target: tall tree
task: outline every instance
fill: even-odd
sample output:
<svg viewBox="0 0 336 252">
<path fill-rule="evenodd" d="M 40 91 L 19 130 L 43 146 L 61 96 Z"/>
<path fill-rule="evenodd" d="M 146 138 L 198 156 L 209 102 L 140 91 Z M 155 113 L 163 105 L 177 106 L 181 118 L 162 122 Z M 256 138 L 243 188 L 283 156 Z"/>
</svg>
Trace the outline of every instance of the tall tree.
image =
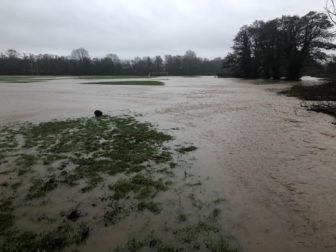
<svg viewBox="0 0 336 252">
<path fill-rule="evenodd" d="M 82 60 L 87 58 L 91 58 L 89 57 L 89 53 L 86 49 L 82 48 L 80 48 L 72 50 L 71 54 L 71 58 L 75 60 Z"/>
<path fill-rule="evenodd" d="M 302 17 L 296 16 L 286 16 L 266 22 L 258 21 L 249 26 L 243 26 L 238 33 L 234 40 L 233 54 L 229 55 L 225 62 L 236 63 L 235 67 L 230 66 L 229 68 L 234 70 L 233 75 L 246 78 L 269 78 L 278 79 L 283 76 L 290 80 L 299 80 L 302 74 L 302 70 L 304 66 L 308 61 L 325 59 L 327 55 L 324 50 L 334 49 L 336 46 L 332 42 L 334 35 L 330 30 L 332 24 L 325 13 L 311 12 Z"/>
</svg>

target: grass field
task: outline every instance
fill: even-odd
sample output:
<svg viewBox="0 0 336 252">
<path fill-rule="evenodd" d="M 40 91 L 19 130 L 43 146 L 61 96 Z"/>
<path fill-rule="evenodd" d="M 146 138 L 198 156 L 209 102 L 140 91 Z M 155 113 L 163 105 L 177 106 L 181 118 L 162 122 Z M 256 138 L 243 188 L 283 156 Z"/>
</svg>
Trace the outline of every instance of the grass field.
<svg viewBox="0 0 336 252">
<path fill-rule="evenodd" d="M 80 76 L 77 78 L 82 79 L 124 79 L 141 78 L 148 78 L 148 76 L 138 75 L 140 76 L 134 75 L 96 75 L 94 76 Z"/>
<path fill-rule="evenodd" d="M 49 77 L 35 76 L 17 76 L 13 75 L 15 76 L 0 76 L 0 83 L 29 83 L 40 82 L 50 80 L 52 80 L 53 79 Z"/>
<path fill-rule="evenodd" d="M 84 84 L 92 84 L 109 85 L 137 85 L 154 86 L 163 86 L 164 84 L 163 82 L 159 81 L 102 81 L 104 82 L 99 82 L 81 83 Z"/>
</svg>

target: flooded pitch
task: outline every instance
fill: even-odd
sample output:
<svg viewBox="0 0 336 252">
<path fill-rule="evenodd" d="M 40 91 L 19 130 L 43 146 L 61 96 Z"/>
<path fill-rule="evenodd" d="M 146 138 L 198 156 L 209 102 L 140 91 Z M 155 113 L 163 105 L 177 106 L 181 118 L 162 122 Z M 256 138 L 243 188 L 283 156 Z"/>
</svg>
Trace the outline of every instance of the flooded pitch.
<svg viewBox="0 0 336 252">
<path fill-rule="evenodd" d="M 172 182 L 165 190 L 158 191 L 154 198 L 161 205 L 159 213 L 154 203 L 146 203 L 137 207 L 154 210 L 139 211 L 125 216 L 119 221 L 107 224 L 99 220 L 87 228 L 80 225 L 80 235 L 72 238 L 75 244 L 90 230 L 88 237 L 76 247 L 83 251 L 109 251 L 120 245 L 119 249 L 150 247 L 154 249 L 165 248 L 163 244 L 173 245 L 176 241 L 187 250 L 203 249 L 193 239 L 200 238 L 198 243 L 213 251 L 223 251 L 225 242 L 242 251 L 334 251 L 336 246 L 335 228 L 336 224 L 336 154 L 336 129 L 332 118 L 326 115 L 309 112 L 302 108 L 298 99 L 277 95 L 275 91 L 286 87 L 291 84 L 269 85 L 263 81 L 258 85 L 249 84 L 243 80 L 208 77 L 185 78 L 181 77 L 165 77 L 154 79 L 164 82 L 166 86 L 125 86 L 83 85 L 81 79 L 58 79 L 39 83 L 0 84 L 0 123 L 4 125 L 27 121 L 34 123 L 71 118 L 91 117 L 94 110 L 99 109 L 110 116 L 135 115 L 140 122 L 147 121 L 157 126 L 158 130 L 173 136 L 172 150 L 179 150 L 174 157 L 177 161 L 172 174 L 167 175 Z M 28 217 L 18 221 L 19 226 L 36 230 L 44 229 L 53 223 L 45 213 L 50 213 L 53 217 L 61 215 L 67 203 L 69 207 L 82 206 L 80 213 L 72 212 L 63 214 L 90 220 L 97 216 L 105 215 L 99 207 L 90 208 L 91 200 L 97 199 L 104 190 L 78 194 L 74 188 L 59 187 L 47 195 L 53 207 L 23 205 L 17 210 L 20 215 Z M 182 154 L 184 146 L 196 146 L 197 148 Z M 5 188 L 0 186 L 1 198 L 7 197 Z M 32 225 L 32 218 L 42 218 L 41 223 Z M 5 176 L 0 174 L 0 183 L 4 183 Z M 117 212 L 119 206 L 113 206 Z M 2 170 L 6 165 L 0 164 Z"/>
</svg>

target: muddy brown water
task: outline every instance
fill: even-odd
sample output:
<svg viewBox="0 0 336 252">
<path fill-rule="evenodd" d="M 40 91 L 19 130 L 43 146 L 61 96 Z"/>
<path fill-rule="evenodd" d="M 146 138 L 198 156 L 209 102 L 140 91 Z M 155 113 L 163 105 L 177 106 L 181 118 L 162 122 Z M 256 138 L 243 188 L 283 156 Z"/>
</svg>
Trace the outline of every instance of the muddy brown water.
<svg viewBox="0 0 336 252">
<path fill-rule="evenodd" d="M 164 209 L 162 214 L 155 216 L 149 214 L 140 217 L 134 216 L 113 226 L 95 230 L 82 247 L 83 251 L 108 250 L 115 244 L 126 240 L 132 234 L 141 236 L 142 230 L 163 230 L 173 225 L 176 211 L 180 211 L 195 220 L 209 214 L 213 207 L 211 202 L 219 198 L 224 198 L 225 202 L 215 207 L 221 210 L 219 222 L 224 231 L 235 237 L 245 251 L 336 251 L 336 127 L 330 123 L 334 120 L 326 115 L 306 111 L 301 107 L 299 99 L 276 95 L 275 91 L 296 83 L 274 85 L 259 81 L 262 85 L 254 85 L 238 79 L 221 79 L 210 77 L 183 78 L 179 77 L 156 78 L 165 82 L 165 86 L 121 86 L 87 85 L 80 84 L 84 80 L 72 79 L 60 79 L 46 82 L 22 84 L 0 84 L 0 124 L 16 121 L 29 121 L 36 122 L 73 117 L 92 116 L 94 110 L 99 109 L 107 114 L 116 115 L 138 112 L 143 114 L 142 119 L 156 124 L 162 129 L 180 128 L 173 133 L 181 142 L 192 143 L 198 147 L 197 151 L 189 155 L 188 166 L 177 172 L 177 182 L 173 191 L 163 193 L 159 196 L 164 203 Z M 185 183 L 200 183 L 200 186 L 185 186 Z M 193 200 L 184 201 L 187 197 Z"/>
</svg>

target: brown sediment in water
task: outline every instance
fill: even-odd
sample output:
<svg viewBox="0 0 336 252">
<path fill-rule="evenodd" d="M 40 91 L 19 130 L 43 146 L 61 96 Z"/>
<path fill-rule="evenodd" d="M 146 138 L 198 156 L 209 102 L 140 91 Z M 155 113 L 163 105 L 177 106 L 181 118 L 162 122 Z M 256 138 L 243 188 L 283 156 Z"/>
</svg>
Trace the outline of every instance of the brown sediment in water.
<svg viewBox="0 0 336 252">
<path fill-rule="evenodd" d="M 198 147 L 197 151 L 189 155 L 192 160 L 186 160 L 185 165 L 174 170 L 175 176 L 172 190 L 164 191 L 157 196 L 161 204 L 162 212 L 156 215 L 146 211 L 140 215 L 126 217 L 123 221 L 107 227 L 95 228 L 80 249 L 88 251 L 99 248 L 106 250 L 118 243 L 122 244 L 134 236 L 143 241 L 154 229 L 159 237 L 166 235 L 167 242 L 176 238 L 165 234 L 174 229 L 183 230 L 186 225 L 197 229 L 204 218 L 211 224 L 216 223 L 223 233 L 233 235 L 245 251 L 333 251 L 336 243 L 334 235 L 336 198 L 334 178 L 336 174 L 334 167 L 336 163 L 335 126 L 329 123 L 334 119 L 326 115 L 309 112 L 300 106 L 300 100 L 278 95 L 268 89 L 282 89 L 290 84 L 265 85 L 248 85 L 242 80 L 207 77 L 191 78 L 165 77 L 165 87 L 133 87 L 80 85 L 80 80 L 58 80 L 20 85 L 10 84 L 0 84 L 0 113 L 1 123 L 30 120 L 34 122 L 45 121 L 56 118 L 61 119 L 76 116 L 90 116 L 95 109 L 100 109 L 109 114 L 119 115 L 122 111 L 126 113 L 133 111 L 143 114 L 143 119 L 157 124 L 162 129 L 180 129 L 172 131 L 175 137 L 185 146 L 194 145 Z M 67 205 L 67 200 L 56 200 L 52 207 L 55 215 L 81 201 L 85 202 L 85 194 L 80 194 L 82 198 L 72 198 L 77 192 L 57 188 L 50 193 L 57 199 L 57 195 L 64 194 L 75 202 Z M 92 216 L 103 214 L 98 204 L 97 206 L 83 206 L 92 209 Z M 182 222 L 177 218 L 181 215 L 187 216 L 187 220 Z M 33 225 L 29 222 L 21 225 Z M 92 195 L 98 192 L 93 190 Z M 45 219 L 45 223 L 51 222 Z"/>
</svg>

